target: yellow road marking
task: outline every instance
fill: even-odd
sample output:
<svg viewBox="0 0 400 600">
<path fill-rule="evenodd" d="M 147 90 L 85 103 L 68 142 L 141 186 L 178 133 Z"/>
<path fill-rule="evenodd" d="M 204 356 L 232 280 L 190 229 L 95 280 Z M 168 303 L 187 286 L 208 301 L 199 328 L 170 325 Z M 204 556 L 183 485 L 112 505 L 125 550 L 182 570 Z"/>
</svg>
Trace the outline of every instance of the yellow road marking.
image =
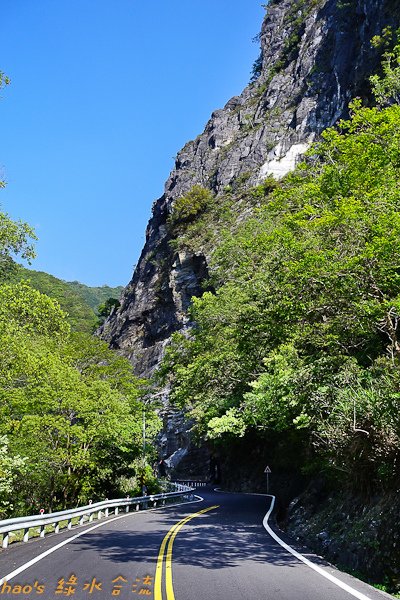
<svg viewBox="0 0 400 600">
<path fill-rule="evenodd" d="M 162 583 L 163 565 L 165 550 L 168 542 L 168 547 L 165 560 L 166 572 L 166 586 L 167 600 L 175 600 L 172 581 L 172 548 L 176 536 L 180 530 L 188 521 L 209 511 L 219 507 L 219 505 L 214 505 L 214 506 L 207 508 L 186 517 L 172 526 L 164 538 L 160 547 L 156 568 L 154 594 L 154 600 L 162 600 Z"/>
</svg>

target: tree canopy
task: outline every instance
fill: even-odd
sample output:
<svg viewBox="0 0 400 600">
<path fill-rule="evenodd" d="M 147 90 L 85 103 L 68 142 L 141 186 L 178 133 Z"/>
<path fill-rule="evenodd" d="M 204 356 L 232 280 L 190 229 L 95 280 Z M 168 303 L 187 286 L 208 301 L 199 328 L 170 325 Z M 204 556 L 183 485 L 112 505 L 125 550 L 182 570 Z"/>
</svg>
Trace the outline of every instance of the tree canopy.
<svg viewBox="0 0 400 600">
<path fill-rule="evenodd" d="M 228 442 L 231 436 L 298 431 L 313 452 L 315 461 L 337 471 L 349 482 L 360 486 L 393 485 L 398 476 L 400 424 L 399 335 L 400 311 L 400 188 L 400 108 L 394 87 L 400 54 L 398 45 L 390 56 L 386 55 L 383 78 L 371 78 L 377 99 L 387 99 L 376 107 L 364 107 L 358 99 L 350 104 L 351 118 L 324 132 L 321 141 L 312 147 L 299 167 L 276 185 L 254 188 L 233 199 L 230 194 L 220 198 L 218 215 L 211 206 L 185 232 L 182 243 L 195 248 L 202 231 L 218 231 L 219 243 L 211 250 L 209 291 L 191 301 L 190 318 L 196 325 L 190 334 L 175 334 L 159 374 L 171 383 L 174 402 L 187 407 L 196 421 L 198 434 Z M 231 226 L 234 201 L 252 202 L 249 218 Z M 226 217 L 220 204 L 225 204 Z"/>
<path fill-rule="evenodd" d="M 47 511 L 61 508 L 127 490 L 124 481 L 137 471 L 135 461 L 142 451 L 142 433 L 143 405 L 140 400 L 145 383 L 134 376 L 129 362 L 109 349 L 106 343 L 85 333 L 72 332 L 67 315 L 56 300 L 32 287 L 27 281 L 18 281 L 14 259 L 15 255 L 28 259 L 34 258 L 34 232 L 27 224 L 14 222 L 4 213 L 0 213 L 0 345 L 2 349 L 0 362 L 0 516 L 38 511 L 43 506 Z M 147 437 L 149 450 L 160 423 L 151 407 L 146 406 Z"/>
</svg>

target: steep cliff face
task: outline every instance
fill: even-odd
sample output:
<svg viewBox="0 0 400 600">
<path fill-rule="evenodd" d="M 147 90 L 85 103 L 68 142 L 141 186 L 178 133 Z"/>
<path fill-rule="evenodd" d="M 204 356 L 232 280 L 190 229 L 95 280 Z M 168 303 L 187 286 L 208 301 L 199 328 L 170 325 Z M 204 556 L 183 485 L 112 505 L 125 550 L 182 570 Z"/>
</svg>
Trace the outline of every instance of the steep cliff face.
<svg viewBox="0 0 400 600">
<path fill-rule="evenodd" d="M 394 0 L 270 0 L 260 34 L 261 52 L 257 79 L 238 96 L 231 99 L 224 108 L 213 113 L 202 134 L 188 144 L 178 153 L 175 166 L 165 186 L 164 194 L 154 203 L 146 234 L 146 242 L 132 280 L 124 291 L 120 309 L 112 314 L 102 329 L 101 336 L 131 360 L 137 374 L 147 376 L 159 364 L 164 348 L 172 333 L 188 325 L 186 311 L 192 296 L 201 294 L 203 281 L 207 278 L 207 250 L 198 253 L 176 252 L 170 244 L 171 233 L 167 220 L 175 201 L 197 185 L 212 190 L 217 196 L 239 179 L 244 186 L 256 185 L 270 175 L 279 178 L 293 168 L 298 158 L 321 132 L 346 114 L 349 100 L 356 95 L 368 97 L 368 76 L 377 69 L 380 59 L 379 52 L 371 46 L 370 40 L 387 26 L 398 26 L 398 8 Z"/>
</svg>

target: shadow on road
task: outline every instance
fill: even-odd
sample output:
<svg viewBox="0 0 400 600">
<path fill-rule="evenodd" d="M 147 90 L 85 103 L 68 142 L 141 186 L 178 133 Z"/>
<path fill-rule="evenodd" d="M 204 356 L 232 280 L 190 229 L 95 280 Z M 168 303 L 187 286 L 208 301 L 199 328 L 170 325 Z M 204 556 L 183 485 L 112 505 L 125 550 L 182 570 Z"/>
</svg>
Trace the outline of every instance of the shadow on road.
<svg viewBox="0 0 400 600">
<path fill-rule="evenodd" d="M 261 523 L 269 505 L 269 500 L 265 498 L 230 496 L 219 497 L 213 493 L 211 505 L 221 501 L 221 507 L 195 518 L 185 525 L 178 533 L 174 543 L 173 554 L 175 564 L 200 566 L 204 568 L 215 569 L 239 566 L 246 560 L 289 567 L 298 565 L 299 561 L 270 538 Z M 153 513 L 152 527 L 145 533 L 131 530 L 105 531 L 93 532 L 89 535 L 80 538 L 79 551 L 93 549 L 100 553 L 103 559 L 120 563 L 132 561 L 148 561 L 157 558 L 159 547 L 170 526 L 179 521 L 180 517 L 173 519 L 164 510 L 161 514 Z M 204 505 L 194 505 L 193 512 L 210 505 L 209 501 Z M 166 526 L 166 516 L 170 525 Z"/>
</svg>

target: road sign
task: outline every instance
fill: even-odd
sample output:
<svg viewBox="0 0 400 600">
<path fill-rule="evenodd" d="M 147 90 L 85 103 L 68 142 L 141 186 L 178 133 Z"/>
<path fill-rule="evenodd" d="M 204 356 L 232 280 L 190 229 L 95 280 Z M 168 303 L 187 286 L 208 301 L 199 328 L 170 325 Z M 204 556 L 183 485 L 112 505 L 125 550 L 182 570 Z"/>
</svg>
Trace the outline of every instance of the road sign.
<svg viewBox="0 0 400 600">
<path fill-rule="evenodd" d="M 269 494 L 269 476 L 272 472 L 268 464 L 264 470 L 265 475 L 266 473 L 267 483 L 267 494 Z"/>
</svg>

